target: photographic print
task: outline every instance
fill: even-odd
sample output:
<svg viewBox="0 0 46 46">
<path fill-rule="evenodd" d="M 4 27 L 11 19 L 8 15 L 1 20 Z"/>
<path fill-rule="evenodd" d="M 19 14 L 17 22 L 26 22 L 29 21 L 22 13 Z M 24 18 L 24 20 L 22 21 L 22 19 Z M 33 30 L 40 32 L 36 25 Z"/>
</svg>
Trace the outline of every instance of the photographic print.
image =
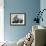
<svg viewBox="0 0 46 46">
<path fill-rule="evenodd" d="M 10 16 L 10 24 L 13 25 L 25 25 L 25 15 L 27 14 L 23 13 L 11 13 Z"/>
</svg>

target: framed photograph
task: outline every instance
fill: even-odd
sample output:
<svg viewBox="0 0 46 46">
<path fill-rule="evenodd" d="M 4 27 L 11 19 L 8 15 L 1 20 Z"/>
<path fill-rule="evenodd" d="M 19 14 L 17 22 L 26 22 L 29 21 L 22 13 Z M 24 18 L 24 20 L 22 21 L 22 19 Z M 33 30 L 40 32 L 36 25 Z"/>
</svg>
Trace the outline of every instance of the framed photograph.
<svg viewBox="0 0 46 46">
<path fill-rule="evenodd" d="M 21 25 L 25 25 L 26 23 L 26 13 L 10 13 L 10 25 L 14 25 L 12 26 L 16 25 L 14 26 Z"/>
</svg>

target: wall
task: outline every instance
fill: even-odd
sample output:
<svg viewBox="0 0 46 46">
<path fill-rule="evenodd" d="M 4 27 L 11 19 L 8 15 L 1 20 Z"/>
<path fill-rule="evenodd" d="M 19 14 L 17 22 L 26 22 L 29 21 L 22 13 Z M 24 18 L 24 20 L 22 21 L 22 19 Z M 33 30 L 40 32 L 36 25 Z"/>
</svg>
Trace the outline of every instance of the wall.
<svg viewBox="0 0 46 46">
<path fill-rule="evenodd" d="M 40 10 L 40 0 L 4 0 L 4 36 L 5 40 L 10 41 L 17 41 L 21 38 L 25 36 L 29 31 L 31 31 L 34 17 L 38 16 L 36 14 L 34 14 Z M 19 12 L 25 12 L 26 14 L 26 25 L 22 26 L 10 26 L 10 13 L 14 12 L 12 13 Z"/>
</svg>

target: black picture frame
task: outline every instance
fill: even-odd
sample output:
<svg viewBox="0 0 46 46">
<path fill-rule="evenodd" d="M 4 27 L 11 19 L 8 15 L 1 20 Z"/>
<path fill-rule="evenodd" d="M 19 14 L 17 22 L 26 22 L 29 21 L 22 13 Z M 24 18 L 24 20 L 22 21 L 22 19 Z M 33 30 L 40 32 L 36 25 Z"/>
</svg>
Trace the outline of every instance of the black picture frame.
<svg viewBox="0 0 46 46">
<path fill-rule="evenodd" d="M 26 25 L 26 13 L 10 13 L 10 25 L 13 26 L 22 26 Z"/>
</svg>

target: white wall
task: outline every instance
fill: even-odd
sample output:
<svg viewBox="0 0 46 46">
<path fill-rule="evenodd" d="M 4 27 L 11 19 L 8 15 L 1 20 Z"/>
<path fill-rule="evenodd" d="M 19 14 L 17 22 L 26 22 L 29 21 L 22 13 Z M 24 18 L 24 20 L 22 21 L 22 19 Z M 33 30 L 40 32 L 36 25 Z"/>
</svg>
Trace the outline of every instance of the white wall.
<svg viewBox="0 0 46 46">
<path fill-rule="evenodd" d="M 4 5 L 4 1 L 2 0 L 0 0 L 0 42 L 4 41 L 4 7 L 3 9 Z"/>
</svg>

